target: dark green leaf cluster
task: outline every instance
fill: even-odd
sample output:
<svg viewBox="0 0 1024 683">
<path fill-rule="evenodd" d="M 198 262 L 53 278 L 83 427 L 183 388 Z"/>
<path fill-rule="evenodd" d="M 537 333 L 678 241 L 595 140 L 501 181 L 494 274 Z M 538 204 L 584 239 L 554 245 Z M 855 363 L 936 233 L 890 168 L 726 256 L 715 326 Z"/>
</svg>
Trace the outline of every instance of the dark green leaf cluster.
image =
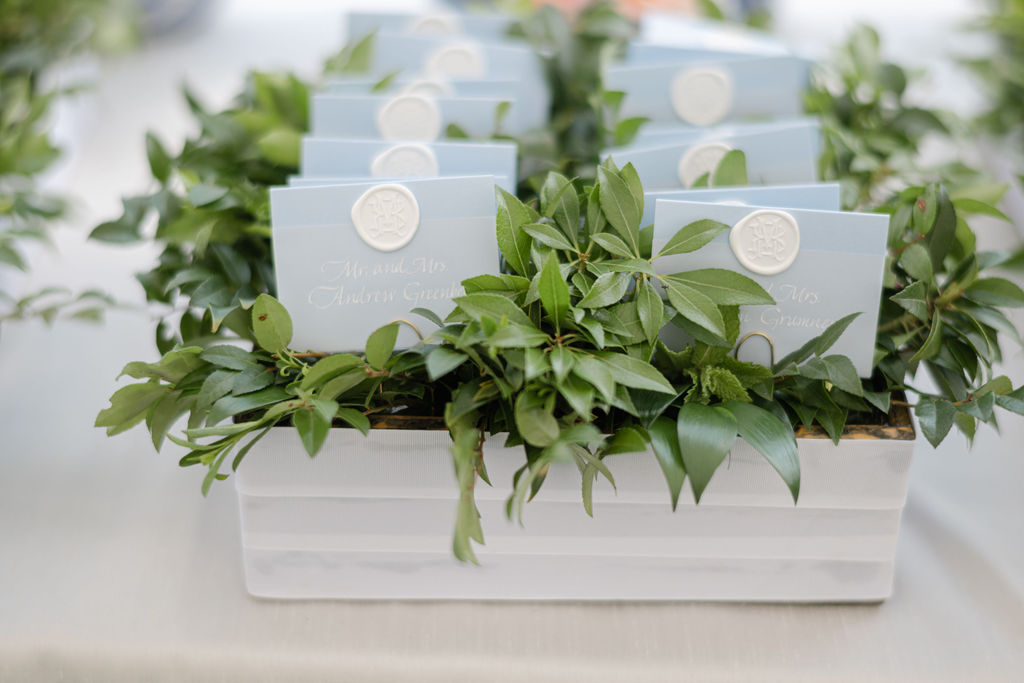
<svg viewBox="0 0 1024 683">
<path fill-rule="evenodd" d="M 993 51 L 981 58 L 965 60 L 965 64 L 973 71 L 990 96 L 990 107 L 980 116 L 978 121 L 984 129 L 999 135 L 1016 135 L 1018 145 L 1024 145 L 1024 107 L 1024 71 L 1021 67 L 1024 62 L 1024 0 L 996 0 L 989 4 L 991 11 L 976 28 L 991 34 L 995 38 Z M 1024 153 L 1024 147 L 1020 147 L 1017 152 Z"/>
<path fill-rule="evenodd" d="M 971 198 L 952 199 L 943 186 L 935 184 L 907 189 L 881 209 L 890 212 L 889 256 L 875 361 L 888 390 L 910 388 L 907 382 L 922 365 L 938 388 L 938 394 L 925 391 L 919 386 L 911 387 L 921 396 L 916 409 L 925 437 L 936 446 L 954 424 L 971 439 L 980 421 L 996 425 L 995 405 L 1020 413 L 1022 405 L 1008 378 L 994 375 L 992 366 L 1003 358 L 999 334 L 1021 344 L 1020 333 L 1001 308 L 1024 308 L 1024 290 L 1009 280 L 993 275 L 993 270 L 1011 261 L 1012 255 L 977 252 L 974 235 L 966 219 L 976 214 L 1006 218 L 995 207 Z"/>
<path fill-rule="evenodd" d="M 252 351 L 236 345 L 179 346 L 165 353 L 158 363 L 130 362 L 121 375 L 144 381 L 124 386 L 111 396 L 111 406 L 99 413 L 95 426 L 106 428 L 108 435 L 118 434 L 144 421 L 157 451 L 166 438 L 189 450 L 180 460 L 181 466 L 202 465 L 209 469 L 202 488 L 205 494 L 214 480 L 227 478 L 220 470 L 225 459 L 233 453 L 232 470 L 236 469 L 249 450 L 277 424 L 294 425 L 310 457 L 320 450 L 331 426 L 350 426 L 367 433 L 371 425 L 369 416 L 382 412 L 393 412 L 396 405 L 425 406 L 443 404 L 448 395 L 443 388 L 426 385 L 423 354 L 414 352 L 393 354 L 398 323 L 381 328 L 368 339 L 365 355 L 346 354 L 296 353 L 288 349 L 293 327 L 285 307 L 267 294 L 260 295 L 246 314 L 249 321 L 247 335 L 258 342 Z M 188 417 L 184 439 L 167 433 L 186 413 Z"/>
<path fill-rule="evenodd" d="M 165 245 L 156 268 L 138 276 L 149 301 L 173 304 L 181 297 L 189 299 L 187 308 L 167 316 L 157 330 L 158 349 L 165 352 L 176 343 L 205 343 L 226 328 L 241 338 L 248 338 L 247 310 L 261 293 L 272 293 L 274 285 L 270 241 L 268 187 L 285 183 L 288 175 L 297 172 L 300 138 L 308 126 L 309 91 L 307 85 L 292 75 L 250 73 L 244 89 L 232 108 L 217 113 L 206 111 L 194 97 L 185 93 L 191 112 L 201 125 L 200 135 L 187 141 L 178 156 L 171 156 L 153 134 L 147 135 L 146 149 L 152 174 L 160 188 L 150 194 L 124 199 L 122 216 L 95 228 L 91 238 L 111 243 L 129 243 L 152 238 Z M 155 216 L 155 233 L 147 234 L 147 227 Z"/>
</svg>

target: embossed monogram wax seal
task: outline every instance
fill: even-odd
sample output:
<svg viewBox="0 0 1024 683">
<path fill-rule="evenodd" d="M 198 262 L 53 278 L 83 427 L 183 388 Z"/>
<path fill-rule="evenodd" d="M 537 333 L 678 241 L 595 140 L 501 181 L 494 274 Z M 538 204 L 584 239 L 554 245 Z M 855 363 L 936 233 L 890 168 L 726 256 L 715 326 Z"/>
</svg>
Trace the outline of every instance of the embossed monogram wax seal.
<svg viewBox="0 0 1024 683">
<path fill-rule="evenodd" d="M 397 250 L 408 244 L 418 229 L 420 217 L 418 204 L 412 192 L 402 185 L 394 184 L 382 184 L 369 189 L 356 201 L 352 208 L 352 218 L 356 231 L 365 243 L 376 250 L 387 252 Z"/>
<path fill-rule="evenodd" d="M 426 72 L 430 77 L 446 79 L 464 79 L 481 78 L 486 75 L 486 62 L 485 57 L 479 46 L 472 43 L 457 43 L 442 46 L 433 52 L 426 61 Z"/>
<path fill-rule="evenodd" d="M 718 142 L 693 145 L 681 156 L 678 166 L 678 176 L 684 187 L 690 188 L 702 175 L 709 174 L 708 186 L 712 186 L 711 177 L 724 156 L 733 149 L 730 145 Z"/>
<path fill-rule="evenodd" d="M 680 72 L 673 80 L 670 87 L 670 100 L 677 115 L 685 122 L 698 126 L 710 125 L 721 121 L 731 110 L 733 99 L 733 86 L 732 79 L 728 72 L 720 69 L 707 67 L 693 67 Z"/>
<path fill-rule="evenodd" d="M 731 230 L 729 239 L 732 250 L 738 261 L 747 269 L 757 274 L 772 275 L 783 272 L 793 264 L 799 251 L 800 236 L 797 221 L 787 212 L 776 210 L 758 210 L 749 214 L 738 222 Z"/>
<path fill-rule="evenodd" d="M 377 118 L 378 129 L 382 137 L 389 140 L 412 140 L 431 141 L 437 139 L 441 131 L 441 114 L 437 105 L 432 99 L 416 94 L 401 94 L 387 102 L 378 113 Z"/>
<path fill-rule="evenodd" d="M 371 165 L 371 176 L 376 177 L 392 178 L 415 177 L 435 177 L 439 175 L 439 167 L 437 159 L 432 149 L 424 145 L 415 143 L 406 143 L 393 146 L 383 151 L 374 158 Z"/>
</svg>

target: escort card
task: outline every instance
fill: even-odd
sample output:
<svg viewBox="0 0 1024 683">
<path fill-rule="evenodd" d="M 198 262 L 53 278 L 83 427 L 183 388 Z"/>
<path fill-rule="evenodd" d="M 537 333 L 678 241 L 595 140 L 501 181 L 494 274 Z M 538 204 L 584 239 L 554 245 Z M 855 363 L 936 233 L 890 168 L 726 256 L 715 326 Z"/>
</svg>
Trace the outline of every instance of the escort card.
<svg viewBox="0 0 1024 683">
<path fill-rule="evenodd" d="M 707 203 L 741 204 L 785 208 L 795 208 L 832 211 L 839 211 L 841 207 L 840 185 L 836 183 L 821 183 L 817 184 L 778 186 L 752 186 L 700 189 L 653 191 L 644 193 L 644 213 L 640 225 L 645 226 L 654 223 L 654 213 L 657 200 L 661 199 Z"/>
<path fill-rule="evenodd" d="M 346 36 L 348 40 L 357 40 L 372 32 L 387 32 L 430 37 L 450 37 L 466 35 L 485 40 L 500 40 L 505 38 L 514 20 L 511 16 L 494 13 L 462 13 L 452 12 L 419 14 L 421 13 L 349 12 L 346 16 Z"/>
<path fill-rule="evenodd" d="M 359 183 L 378 182 L 396 182 L 400 183 L 411 179 L 410 176 L 382 177 L 365 176 L 334 177 L 318 176 L 289 176 L 287 183 L 289 187 L 304 187 L 330 185 L 349 185 Z M 515 181 L 507 176 L 500 176 L 489 174 L 476 174 L 487 176 L 493 180 L 494 185 L 514 194 Z M 471 177 L 460 173 L 457 177 Z M 455 177 L 453 176 L 435 176 L 439 177 Z"/>
<path fill-rule="evenodd" d="M 516 178 L 517 145 L 509 143 L 440 142 L 425 143 L 405 142 L 394 143 L 378 140 L 343 140 L 305 137 L 302 142 L 302 151 L 300 169 L 302 176 L 324 178 L 401 178 L 480 175 L 493 175 L 505 181 L 499 185 L 511 192 L 508 182 Z"/>
<path fill-rule="evenodd" d="M 682 227 L 700 219 L 713 219 L 733 227 L 696 252 L 663 257 L 654 261 L 659 272 L 670 273 L 705 268 L 723 268 L 739 272 L 757 281 L 775 298 L 775 305 L 741 307 L 740 338 L 755 331 L 771 338 L 776 361 L 824 331 L 831 323 L 851 313 L 861 312 L 828 353 L 848 355 L 862 378 L 871 376 L 888 229 L 887 215 L 686 202 L 659 199 L 655 207 L 654 254 Z M 741 359 L 769 363 L 768 351 L 752 341 L 742 348 Z M 679 340 L 666 340 L 671 346 Z"/>
<path fill-rule="evenodd" d="M 705 174 L 712 174 L 727 152 L 734 149 L 742 150 L 746 157 L 748 182 L 756 185 L 814 183 L 817 179 L 817 163 L 820 147 L 820 132 L 816 122 L 806 122 L 786 128 L 729 136 L 704 138 L 697 142 L 667 143 L 659 146 L 618 148 L 613 154 L 603 153 L 602 158 L 611 156 L 620 167 L 630 162 L 635 167 L 644 186 L 651 189 L 689 188 Z"/>
<path fill-rule="evenodd" d="M 549 109 L 547 97 L 535 99 L 536 87 L 524 80 L 510 79 L 444 79 L 408 76 L 395 78 L 386 83 L 383 90 L 372 91 L 381 82 L 380 78 L 328 78 L 320 92 L 337 95 L 352 94 L 356 95 L 379 94 L 393 95 L 402 94 L 418 94 L 430 97 L 452 96 L 459 97 L 494 97 L 516 101 L 516 114 L 522 129 L 534 129 L 546 126 Z"/>
<path fill-rule="evenodd" d="M 317 137 L 354 138 L 382 138 L 386 140 L 415 141 L 427 142 L 443 137 L 448 126 L 455 124 L 473 138 L 491 138 L 495 133 L 500 107 L 511 107 L 501 121 L 500 132 L 515 135 L 524 132 L 515 112 L 515 103 L 503 98 L 489 98 L 431 97 L 415 94 L 402 94 L 395 96 L 369 95 L 339 95 L 317 94 L 312 97 L 311 112 L 311 133 Z"/>
<path fill-rule="evenodd" d="M 649 147 L 673 142 L 678 143 L 708 140 L 724 137 L 732 137 L 762 132 L 768 132 L 808 126 L 819 126 L 819 120 L 814 117 L 797 117 L 764 121 L 727 123 L 709 127 L 696 127 L 680 123 L 655 125 L 647 124 L 641 127 L 628 147 Z M 617 148 L 608 148 L 607 152 L 614 153 Z"/>
<path fill-rule="evenodd" d="M 398 319 L 411 320 L 426 337 L 428 322 L 409 314 L 414 307 L 429 308 L 443 317 L 452 309 L 451 299 L 465 294 L 460 281 L 479 274 L 499 273 L 493 177 L 481 177 L 408 180 L 397 183 L 369 183 L 312 187 L 271 188 L 270 196 L 273 246 L 278 297 L 293 316 L 293 348 L 330 352 L 362 350 L 371 331 Z M 407 325 L 400 326 L 398 348 L 407 348 L 419 341 L 415 332 Z"/>
<path fill-rule="evenodd" d="M 604 79 L 606 89 L 627 93 L 619 114 L 624 118 L 643 116 L 658 124 L 680 122 L 696 126 L 709 126 L 725 121 L 759 118 L 795 117 L 803 112 L 803 94 L 809 78 L 809 62 L 794 56 L 766 56 L 753 58 L 736 58 L 665 65 L 613 66 L 606 69 Z"/>
</svg>

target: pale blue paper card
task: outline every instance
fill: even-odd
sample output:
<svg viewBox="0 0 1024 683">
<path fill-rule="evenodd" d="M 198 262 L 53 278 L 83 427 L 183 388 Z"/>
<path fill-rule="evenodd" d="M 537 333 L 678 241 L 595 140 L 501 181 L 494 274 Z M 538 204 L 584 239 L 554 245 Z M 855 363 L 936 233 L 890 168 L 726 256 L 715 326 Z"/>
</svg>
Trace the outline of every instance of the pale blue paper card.
<svg viewBox="0 0 1024 683">
<path fill-rule="evenodd" d="M 840 185 L 836 183 L 819 183 L 815 184 L 778 186 L 752 186 L 682 190 L 653 191 L 644 193 L 644 211 L 641 226 L 653 224 L 656 201 L 661 199 L 707 203 L 724 203 L 831 211 L 841 211 Z"/>
<path fill-rule="evenodd" d="M 509 143 L 442 142 L 416 143 L 406 150 L 406 143 L 395 143 L 378 140 L 347 140 L 304 137 L 302 143 L 300 170 L 302 176 L 315 178 L 428 177 L 491 175 L 504 179 L 500 186 L 509 191 L 508 181 L 516 179 L 517 145 Z M 403 150 L 410 152 L 412 163 L 409 172 L 394 173 L 401 170 L 401 164 L 387 166 L 388 155 L 401 154 Z M 423 169 L 423 153 L 436 165 L 438 173 L 427 176 Z"/>
<path fill-rule="evenodd" d="M 547 98 L 536 98 L 536 85 L 523 80 L 511 79 L 449 79 L 439 84 L 448 94 L 458 97 L 492 97 L 516 102 L 515 114 L 519 119 L 520 128 L 529 130 L 546 126 L 549 110 Z M 391 81 L 384 90 L 370 93 L 372 89 L 380 82 L 380 78 L 333 78 L 326 81 L 320 92 L 337 95 L 357 95 L 378 94 L 395 95 L 420 81 L 411 77 L 397 77 Z"/>
<path fill-rule="evenodd" d="M 373 95 L 339 95 L 317 94 L 312 97 L 311 110 L 311 134 L 318 137 L 353 138 L 382 138 L 382 132 L 377 114 L 392 100 L 393 96 Z M 447 126 L 455 124 L 473 138 L 491 138 L 495 133 L 496 117 L 499 105 L 510 100 L 499 98 L 482 98 L 439 97 L 431 99 L 436 103 L 441 115 L 441 138 Z M 512 108 L 502 121 L 501 132 L 514 135 L 524 132 L 515 113 L 516 105 L 512 101 Z"/>
<path fill-rule="evenodd" d="M 346 14 L 346 34 L 347 40 L 359 39 L 372 32 L 405 33 L 435 37 L 439 35 L 453 36 L 466 35 L 487 40 L 503 40 L 514 21 L 510 16 L 500 14 L 449 12 L 430 14 L 403 12 L 368 12 L 356 11 Z"/>
<path fill-rule="evenodd" d="M 718 59 L 724 59 L 750 57 L 751 55 L 740 46 L 733 48 L 726 46 L 720 48 L 706 47 L 675 46 L 636 41 L 632 41 L 628 45 L 623 59 L 615 65 L 622 66 L 660 65 L 671 64 L 679 65 L 687 62 L 710 61 Z M 786 52 L 779 51 L 780 56 Z"/>
<path fill-rule="evenodd" d="M 337 351 L 360 351 L 372 331 L 397 319 L 409 319 L 427 336 L 432 326 L 409 311 L 417 307 L 429 308 L 443 317 L 452 309 L 451 299 L 465 294 L 460 281 L 475 275 L 500 272 L 496 241 L 494 185 L 492 177 L 480 177 L 407 180 L 399 184 L 414 197 L 419 216 L 408 203 L 385 202 L 370 205 L 365 215 L 374 218 L 372 228 L 392 234 L 397 225 L 406 231 L 407 244 L 386 252 L 374 247 L 352 218 L 356 203 L 376 196 L 373 191 L 380 183 L 303 187 L 271 188 L 270 195 L 274 255 L 278 297 L 292 315 L 294 329 L 292 347 L 298 350 Z M 407 349 L 419 340 L 409 326 L 401 325 L 398 347 Z M 415 223 L 410 236 L 407 228 Z"/>
<path fill-rule="evenodd" d="M 745 153 L 749 183 L 753 185 L 770 185 L 814 183 L 817 179 L 817 164 L 820 148 L 820 132 L 815 122 L 782 129 L 733 136 L 709 137 L 693 143 L 670 143 L 659 146 L 619 148 L 614 154 L 603 153 L 602 158 L 611 157 L 619 167 L 631 162 L 636 169 L 644 187 L 651 189 L 686 189 L 680 174 L 680 166 L 689 151 L 696 146 L 711 143 L 722 143 Z"/>
<path fill-rule="evenodd" d="M 646 124 L 640 128 L 628 147 L 642 148 L 671 143 L 679 143 L 703 141 L 712 141 L 718 138 L 736 136 L 811 126 L 816 128 L 820 127 L 819 119 L 812 117 L 797 117 L 765 121 L 728 123 L 710 127 L 700 127 L 683 124 L 664 124 L 660 125 Z M 620 147 L 605 149 L 606 153 L 615 153 Z"/>
<path fill-rule="evenodd" d="M 803 95 L 808 83 L 810 63 L 795 56 L 768 56 L 752 58 L 736 58 L 658 66 L 613 66 L 606 69 L 604 79 L 606 89 L 627 93 L 619 113 L 623 118 L 643 116 L 658 124 L 687 122 L 673 105 L 671 91 L 674 81 L 681 73 L 696 67 L 724 72 L 731 81 L 731 94 L 725 108 L 717 119 L 700 125 L 746 119 L 794 117 L 803 113 Z"/>
<path fill-rule="evenodd" d="M 414 178 L 409 176 L 395 177 L 378 177 L 366 175 L 362 176 L 337 177 L 321 176 L 294 176 L 288 176 L 287 183 L 289 187 L 303 187 L 333 185 L 349 185 L 355 183 L 377 183 L 392 182 L 403 183 Z M 475 175 L 485 175 L 492 178 L 494 184 L 514 195 L 516 185 L 515 181 L 507 176 L 501 176 L 490 174 L 483 173 Z M 473 174 L 458 174 L 458 176 L 433 176 L 436 177 L 471 177 Z"/>
<path fill-rule="evenodd" d="M 754 279 L 776 299 L 776 305 L 742 307 L 740 336 L 759 331 L 772 339 L 776 361 L 822 332 L 833 322 L 851 313 L 861 313 L 828 353 L 849 356 L 861 377 L 871 376 L 888 232 L 888 216 L 876 214 L 785 209 L 799 226 L 799 250 L 791 266 L 776 275 L 760 275 L 744 267 L 731 248 L 729 232 L 724 233 L 698 251 L 656 259 L 655 264 L 659 272 L 670 273 L 703 268 L 723 268 L 736 271 Z M 654 254 L 679 228 L 701 219 L 711 219 L 733 226 L 761 207 L 658 200 L 655 208 Z M 769 357 L 764 340 L 754 338 L 744 345 L 740 358 L 768 364 Z M 778 239 L 769 235 L 766 240 Z"/>
<path fill-rule="evenodd" d="M 648 11 L 641 16 L 639 36 L 641 40 L 649 43 L 695 49 L 722 50 L 740 52 L 752 55 L 769 55 L 788 54 L 789 50 L 781 41 L 767 34 L 731 24 L 720 22 L 683 17 L 676 13 L 664 11 Z"/>
</svg>

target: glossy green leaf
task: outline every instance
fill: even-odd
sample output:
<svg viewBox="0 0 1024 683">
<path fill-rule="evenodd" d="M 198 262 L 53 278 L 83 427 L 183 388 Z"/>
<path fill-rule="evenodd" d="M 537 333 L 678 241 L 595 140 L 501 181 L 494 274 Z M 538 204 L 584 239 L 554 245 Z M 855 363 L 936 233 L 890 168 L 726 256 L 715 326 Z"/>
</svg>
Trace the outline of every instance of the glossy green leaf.
<svg viewBox="0 0 1024 683">
<path fill-rule="evenodd" d="M 727 152 L 723 157 L 712 174 L 710 184 L 715 187 L 738 186 L 748 185 L 747 165 L 745 153 L 740 150 L 736 149 Z"/>
<path fill-rule="evenodd" d="M 737 436 L 737 422 L 732 413 L 722 407 L 711 407 L 695 403 L 686 403 L 680 409 L 676 425 L 680 452 L 685 469 L 689 476 L 696 500 L 699 503 L 705 489 L 716 470 L 733 447 Z"/>
<path fill-rule="evenodd" d="M 940 351 L 942 344 L 942 333 L 943 321 L 940 310 L 936 309 L 933 314 L 931 323 L 927 338 L 924 343 L 911 358 L 909 362 L 913 363 L 935 357 Z"/>
<path fill-rule="evenodd" d="M 898 293 L 889 298 L 921 321 L 927 322 L 930 318 L 927 301 L 927 288 L 923 282 L 919 281 L 913 283 Z"/>
<path fill-rule="evenodd" d="M 266 294 L 261 294 L 256 300 L 252 308 L 252 320 L 253 332 L 260 347 L 272 353 L 279 353 L 287 348 L 291 340 L 293 331 L 291 318 L 284 306 L 274 298 Z"/>
<path fill-rule="evenodd" d="M 603 364 L 618 384 L 633 388 L 665 393 L 676 394 L 675 390 L 665 377 L 651 365 L 638 359 L 621 354 L 600 351 L 593 352 L 593 356 Z"/>
<path fill-rule="evenodd" d="M 795 437 L 789 423 L 783 421 L 768 411 L 753 404 L 729 401 L 721 405 L 735 417 L 739 435 L 764 456 L 780 475 L 792 494 L 795 503 L 798 499 L 800 487 L 800 468 Z"/>
<path fill-rule="evenodd" d="M 631 281 L 630 276 L 624 273 L 610 272 L 598 277 L 589 291 L 577 304 L 581 308 L 604 308 L 621 300 L 629 286 Z"/>
<path fill-rule="evenodd" d="M 550 317 L 557 330 L 561 329 L 562 321 L 569 311 L 570 297 L 568 285 L 562 275 L 556 253 L 550 253 L 539 275 L 538 288 L 542 305 Z"/>
<path fill-rule="evenodd" d="M 368 338 L 365 351 L 366 361 L 372 368 L 381 370 L 391 357 L 396 343 L 399 327 L 399 322 L 393 322 L 374 331 Z"/>
<path fill-rule="evenodd" d="M 723 232 L 730 230 L 730 226 L 720 222 L 708 219 L 702 219 L 689 224 L 677 231 L 660 250 L 657 255 L 659 257 L 696 251 L 707 244 Z"/>
<path fill-rule="evenodd" d="M 570 180 L 556 172 L 550 172 L 546 177 L 540 192 L 541 203 L 544 208 L 544 214 L 553 219 L 561 230 L 564 238 L 568 238 L 566 242 L 567 248 L 571 248 L 570 243 L 575 243 L 579 224 L 580 212 L 580 202 L 575 188 Z"/>
<path fill-rule="evenodd" d="M 752 279 L 734 271 L 716 268 L 710 268 L 677 273 L 670 276 L 676 281 L 696 289 L 707 296 L 715 303 L 721 305 L 770 305 L 775 303 L 773 297 Z"/>
<path fill-rule="evenodd" d="M 497 213 L 496 223 L 497 229 L 497 242 L 502 255 L 509 266 L 519 275 L 528 277 L 532 274 L 529 269 L 531 237 L 521 228 L 527 224 L 533 223 L 539 216 L 534 210 L 522 203 L 519 199 L 498 187 L 496 191 Z"/>
<path fill-rule="evenodd" d="M 639 232 L 641 215 L 641 208 L 637 204 L 630 189 L 620 174 L 601 166 L 598 170 L 598 182 L 601 189 L 599 196 L 602 210 L 610 225 L 629 246 L 632 255 L 639 256 Z"/>
<path fill-rule="evenodd" d="M 937 447 L 948 433 L 952 426 L 957 412 L 953 403 L 947 400 L 928 397 L 923 397 L 918 402 L 914 410 L 923 434 L 933 447 Z"/>
<path fill-rule="evenodd" d="M 303 377 L 300 385 L 303 390 L 311 390 L 321 385 L 339 375 L 354 368 L 364 366 L 363 360 L 357 356 L 350 354 L 335 354 L 319 360 L 307 370 Z"/>
<path fill-rule="evenodd" d="M 660 295 L 646 277 L 639 284 L 636 298 L 638 315 L 645 335 L 649 343 L 653 343 L 657 339 L 665 318 L 665 307 Z"/>
<path fill-rule="evenodd" d="M 835 355 L 816 357 L 809 360 L 800 367 L 800 374 L 805 377 L 827 381 L 846 392 L 858 396 L 863 396 L 861 381 L 853 364 L 847 356 Z"/>
<path fill-rule="evenodd" d="M 718 308 L 710 298 L 698 290 L 675 280 L 670 277 L 663 277 L 662 281 L 665 286 L 669 301 L 679 314 L 718 337 L 724 339 L 727 335 L 724 320 Z"/>
<path fill-rule="evenodd" d="M 665 477 L 669 490 L 672 509 L 676 510 L 680 493 L 686 477 L 686 473 L 679 445 L 676 421 L 666 417 L 659 417 L 649 426 L 648 431 L 653 451 Z"/>
<path fill-rule="evenodd" d="M 966 296 L 977 303 L 1001 307 L 1011 307 L 1015 308 L 1024 306 L 1024 291 L 1019 286 L 1008 280 L 1001 278 L 981 278 L 973 282 L 966 290 Z"/>
</svg>

